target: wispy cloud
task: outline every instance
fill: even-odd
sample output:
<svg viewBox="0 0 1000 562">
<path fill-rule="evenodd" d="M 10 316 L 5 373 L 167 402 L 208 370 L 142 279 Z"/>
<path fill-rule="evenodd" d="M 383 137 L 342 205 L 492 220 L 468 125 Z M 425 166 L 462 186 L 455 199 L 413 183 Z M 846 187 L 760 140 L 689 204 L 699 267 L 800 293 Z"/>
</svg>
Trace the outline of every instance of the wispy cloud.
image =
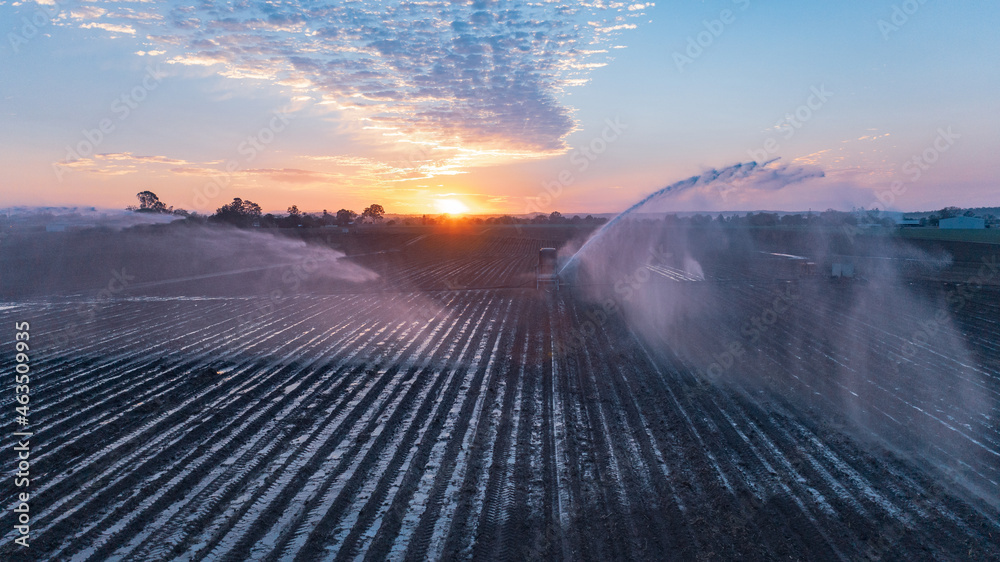
<svg viewBox="0 0 1000 562">
<path fill-rule="evenodd" d="M 124 25 L 109 23 L 95 23 L 91 22 L 80 25 L 81 28 L 88 29 L 100 29 L 114 33 L 122 33 L 131 35 L 135 35 L 135 29 L 128 25 Z"/>
<path fill-rule="evenodd" d="M 292 159 L 302 167 L 262 168 L 249 168 L 227 173 L 225 162 L 218 160 L 194 162 L 157 155 L 136 155 L 129 152 L 101 153 L 71 161 L 59 161 L 56 165 L 73 171 L 106 176 L 117 176 L 129 174 L 164 177 L 173 175 L 201 177 L 207 179 L 224 176 L 234 181 L 235 185 L 250 186 L 253 180 L 261 179 L 293 189 L 313 185 L 335 186 L 343 190 L 361 190 L 376 187 L 393 188 L 396 182 L 406 179 L 418 179 L 431 175 L 427 170 L 399 167 L 371 158 L 359 156 L 300 156 Z"/>
<path fill-rule="evenodd" d="M 868 129 L 871 133 L 855 138 L 848 138 L 821 150 L 794 158 L 791 163 L 795 165 L 806 165 L 822 167 L 830 178 L 834 178 L 838 181 L 850 181 L 862 186 L 873 186 L 890 181 L 896 172 L 895 165 L 890 156 L 894 147 L 891 133 L 882 133 L 875 129 Z"/>
<path fill-rule="evenodd" d="M 163 156 L 154 156 L 134 155 L 128 151 L 118 153 L 101 153 L 88 157 L 71 160 L 54 162 L 55 165 L 67 169 L 95 174 L 116 176 L 150 170 L 149 165 L 168 166 L 188 166 L 188 162 Z"/>
</svg>

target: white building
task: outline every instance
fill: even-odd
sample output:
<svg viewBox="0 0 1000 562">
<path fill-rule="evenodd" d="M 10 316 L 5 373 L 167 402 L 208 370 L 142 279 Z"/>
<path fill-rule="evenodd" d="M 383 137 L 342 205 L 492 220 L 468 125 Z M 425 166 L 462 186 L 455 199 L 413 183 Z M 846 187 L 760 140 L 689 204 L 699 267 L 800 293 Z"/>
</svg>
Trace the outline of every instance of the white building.
<svg viewBox="0 0 1000 562">
<path fill-rule="evenodd" d="M 939 229 L 985 229 L 985 219 L 977 217 L 970 217 L 963 216 L 939 220 Z"/>
</svg>

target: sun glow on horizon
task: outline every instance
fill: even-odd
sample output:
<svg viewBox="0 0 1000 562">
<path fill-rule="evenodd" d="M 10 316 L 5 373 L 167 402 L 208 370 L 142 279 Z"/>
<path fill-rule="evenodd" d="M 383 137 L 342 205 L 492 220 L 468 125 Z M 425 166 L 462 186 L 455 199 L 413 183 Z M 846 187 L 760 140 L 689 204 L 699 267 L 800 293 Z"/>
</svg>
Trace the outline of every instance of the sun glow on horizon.
<svg viewBox="0 0 1000 562">
<path fill-rule="evenodd" d="M 452 215 L 459 215 L 469 212 L 469 207 L 461 201 L 456 199 L 443 199 L 436 202 L 435 204 L 439 212 Z"/>
</svg>

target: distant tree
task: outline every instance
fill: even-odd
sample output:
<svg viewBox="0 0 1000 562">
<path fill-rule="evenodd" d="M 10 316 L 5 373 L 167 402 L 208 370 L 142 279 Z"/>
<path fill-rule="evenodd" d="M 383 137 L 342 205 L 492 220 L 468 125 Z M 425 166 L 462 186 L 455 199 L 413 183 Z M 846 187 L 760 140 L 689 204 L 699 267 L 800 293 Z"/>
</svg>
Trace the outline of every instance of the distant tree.
<svg viewBox="0 0 1000 562">
<path fill-rule="evenodd" d="M 807 220 L 803 215 L 799 214 L 787 214 L 780 217 L 780 224 L 784 226 L 802 226 L 807 224 Z"/>
<path fill-rule="evenodd" d="M 156 194 L 147 190 L 135 194 L 140 203 L 138 207 L 134 206 L 127 207 L 127 210 L 136 212 L 155 213 L 163 213 L 168 214 L 173 212 L 173 207 L 168 207 L 162 202 L 161 202 Z"/>
<path fill-rule="evenodd" d="M 383 220 L 385 212 L 383 207 L 378 204 L 373 204 L 363 210 L 361 217 L 375 223 L 381 222 Z"/>
<path fill-rule="evenodd" d="M 336 212 L 336 221 L 339 226 L 344 227 L 348 226 L 352 222 L 353 222 L 357 215 L 353 210 L 342 209 Z"/>
<path fill-rule="evenodd" d="M 560 223 L 564 222 L 564 218 L 562 214 L 557 211 L 553 211 L 549 216 L 549 223 Z"/>
<path fill-rule="evenodd" d="M 952 206 L 950 206 L 940 210 L 937 214 L 940 219 L 945 219 L 959 216 L 962 212 L 962 209 Z"/>
<path fill-rule="evenodd" d="M 759 213 L 752 215 L 748 215 L 747 219 L 749 226 L 760 227 L 770 227 L 778 225 L 778 218 L 776 214 L 772 213 Z"/>
<path fill-rule="evenodd" d="M 210 219 L 219 222 L 226 222 L 238 226 L 244 227 L 253 226 L 256 221 L 258 224 L 261 217 L 261 209 L 259 205 L 248 200 L 243 200 L 237 197 L 232 202 L 217 209 Z"/>
<path fill-rule="evenodd" d="M 318 227 L 323 225 L 322 219 L 319 216 L 307 213 L 301 213 L 299 220 L 300 220 L 299 224 L 304 227 L 309 228 L 313 228 Z"/>
<path fill-rule="evenodd" d="M 690 217 L 690 221 L 691 225 L 696 226 L 702 227 L 706 226 L 710 224 L 712 219 L 711 219 L 710 215 L 697 214 Z"/>
<path fill-rule="evenodd" d="M 834 226 L 849 225 L 858 225 L 858 216 L 854 213 L 844 212 L 828 209 L 819 214 L 819 221 L 825 224 Z"/>
<path fill-rule="evenodd" d="M 291 205 L 287 210 L 288 216 L 277 219 L 277 223 L 280 228 L 295 228 L 301 226 L 306 221 L 305 219 L 309 216 L 303 214 L 296 205 Z"/>
</svg>

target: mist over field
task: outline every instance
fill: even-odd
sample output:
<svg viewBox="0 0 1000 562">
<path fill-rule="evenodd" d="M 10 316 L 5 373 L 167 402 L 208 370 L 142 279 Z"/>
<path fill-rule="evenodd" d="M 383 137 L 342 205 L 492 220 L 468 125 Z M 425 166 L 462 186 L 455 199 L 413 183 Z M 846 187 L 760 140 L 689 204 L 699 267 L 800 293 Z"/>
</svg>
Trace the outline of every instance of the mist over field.
<svg viewBox="0 0 1000 562">
<path fill-rule="evenodd" d="M 127 288 L 119 282 L 119 289 L 156 294 L 196 293 L 247 296 L 277 290 L 294 293 L 307 287 L 316 288 L 375 281 L 379 278 L 376 273 L 343 258 L 344 254 L 333 249 L 290 237 L 220 226 L 172 225 L 168 227 L 141 227 L 120 231 L 99 228 L 72 232 L 44 233 L 23 237 L 9 243 L 3 259 L 5 267 L 0 293 L 9 296 L 92 295 L 104 289 L 113 278 L 125 281 Z"/>
<path fill-rule="evenodd" d="M 947 252 L 925 250 L 891 238 L 853 235 L 821 230 L 778 233 L 774 240 L 761 240 L 746 228 L 730 228 L 713 221 L 699 227 L 623 217 L 598 232 L 577 256 L 569 283 L 603 319 L 619 314 L 652 355 L 673 355 L 703 383 L 735 387 L 767 405 L 772 400 L 819 414 L 820 419 L 844 425 L 854 435 L 937 467 L 995 505 L 1000 501 L 989 474 L 998 452 L 982 434 L 990 431 L 998 400 L 988 374 L 953 314 L 954 299 L 913 283 L 913 278 L 936 276 L 953 264 Z M 838 283 L 825 276 L 803 277 L 804 267 L 828 273 L 836 263 L 850 263 L 859 279 Z"/>
</svg>

